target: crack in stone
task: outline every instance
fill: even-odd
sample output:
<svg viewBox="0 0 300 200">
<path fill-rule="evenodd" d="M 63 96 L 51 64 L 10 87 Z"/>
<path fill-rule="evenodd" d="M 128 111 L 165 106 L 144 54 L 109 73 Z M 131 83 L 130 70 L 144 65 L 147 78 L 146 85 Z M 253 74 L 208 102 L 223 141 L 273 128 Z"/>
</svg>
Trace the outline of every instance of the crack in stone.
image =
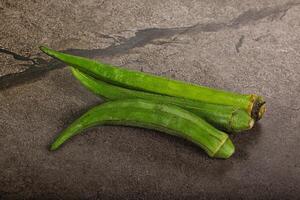
<svg viewBox="0 0 300 200">
<path fill-rule="evenodd" d="M 245 36 L 243 34 L 239 39 L 239 40 L 235 46 L 235 48 L 238 54 L 240 51 L 239 49 L 241 48 L 241 47 L 243 43 L 244 39 Z"/>
<path fill-rule="evenodd" d="M 103 49 L 93 49 L 89 50 L 85 49 L 68 49 L 61 52 L 63 52 L 81 56 L 90 58 L 94 58 L 98 56 L 113 56 L 126 53 L 130 50 L 137 47 L 142 47 L 152 42 L 156 39 L 168 38 L 179 35 L 190 34 L 204 32 L 215 32 L 226 29 L 237 29 L 243 26 L 249 25 L 265 18 L 281 14 L 285 14 L 291 7 L 299 5 L 300 2 L 290 2 L 280 6 L 261 8 L 263 9 L 250 9 L 226 23 L 222 22 L 218 23 L 214 22 L 203 24 L 199 23 L 195 25 L 186 27 L 162 28 L 149 28 L 136 31 L 135 36 L 131 37 L 119 44 L 115 44 Z M 18 85 L 37 80 L 46 75 L 49 71 L 61 68 L 65 66 L 64 64 L 53 59 L 47 62 L 37 54 L 35 58 L 26 57 L 4 49 L 0 49 L 0 53 L 3 53 L 11 55 L 17 60 L 27 61 L 31 61 L 33 64 L 23 64 L 28 67 L 25 71 L 6 75 L 0 77 L 0 90 L 2 90 Z M 241 38 L 236 47 L 237 53 L 242 43 L 243 37 Z"/>
<path fill-rule="evenodd" d="M 278 15 L 282 13 L 285 13 L 290 9 L 295 6 L 296 6 L 300 5 L 300 2 L 289 2 L 287 3 L 279 6 L 271 7 L 266 7 L 259 10 L 255 9 L 250 9 L 247 11 L 238 16 L 237 18 L 233 19 L 229 25 L 229 27 L 236 28 L 243 26 L 268 17 L 272 17 Z"/>
<path fill-rule="evenodd" d="M 35 63 L 35 60 L 30 58 L 30 57 L 23 56 L 18 54 L 2 48 L 0 48 L 0 53 L 3 53 L 8 55 L 12 55 L 15 60 L 24 61 L 33 61 L 31 62 Z"/>
</svg>

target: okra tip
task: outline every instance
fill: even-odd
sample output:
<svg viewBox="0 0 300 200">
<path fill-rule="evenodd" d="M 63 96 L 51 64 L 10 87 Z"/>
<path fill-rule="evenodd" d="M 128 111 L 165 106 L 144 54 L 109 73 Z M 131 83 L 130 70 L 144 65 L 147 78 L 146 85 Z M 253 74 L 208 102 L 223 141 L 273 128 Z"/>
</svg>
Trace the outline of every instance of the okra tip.
<svg viewBox="0 0 300 200">
<path fill-rule="evenodd" d="M 57 53 L 59 53 L 59 52 L 45 46 L 40 46 L 39 49 L 44 53 L 52 57 L 56 58 L 57 57 Z"/>
<path fill-rule="evenodd" d="M 51 50 L 47 47 L 42 45 L 42 46 L 39 47 L 39 49 L 45 53 L 49 50 Z"/>
<path fill-rule="evenodd" d="M 51 151 L 55 151 L 57 148 L 52 145 L 49 147 L 50 152 Z"/>
<path fill-rule="evenodd" d="M 60 140 L 55 140 L 50 146 L 49 150 L 51 151 L 55 151 L 56 150 L 60 147 L 62 143 L 60 142 L 58 141 Z"/>
</svg>

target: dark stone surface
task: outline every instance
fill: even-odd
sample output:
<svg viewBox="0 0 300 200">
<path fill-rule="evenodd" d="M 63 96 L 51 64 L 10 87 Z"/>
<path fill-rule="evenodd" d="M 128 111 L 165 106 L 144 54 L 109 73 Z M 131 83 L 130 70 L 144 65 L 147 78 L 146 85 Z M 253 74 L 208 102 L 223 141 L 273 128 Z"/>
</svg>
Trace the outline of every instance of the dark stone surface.
<svg viewBox="0 0 300 200">
<path fill-rule="evenodd" d="M 161 1 L 123 1 L 119 0 L 107 1 L 24 1 L 0 0 L 0 189 L 0 199 L 159 199 L 297 199 L 300 195 L 300 55 L 300 1 L 295 1 L 184 1 L 175 0 Z M 134 128 L 106 126 L 92 129 L 75 138 L 57 152 L 48 152 L 47 147 L 59 132 L 88 109 L 102 101 L 79 85 L 64 65 L 41 54 L 37 48 L 43 43 L 53 48 L 135 69 L 209 86 L 245 93 L 257 93 L 265 96 L 267 103 L 267 114 L 252 130 L 232 138 L 237 148 L 234 156 L 227 160 L 211 159 L 199 149 L 186 141 L 149 130 Z"/>
</svg>

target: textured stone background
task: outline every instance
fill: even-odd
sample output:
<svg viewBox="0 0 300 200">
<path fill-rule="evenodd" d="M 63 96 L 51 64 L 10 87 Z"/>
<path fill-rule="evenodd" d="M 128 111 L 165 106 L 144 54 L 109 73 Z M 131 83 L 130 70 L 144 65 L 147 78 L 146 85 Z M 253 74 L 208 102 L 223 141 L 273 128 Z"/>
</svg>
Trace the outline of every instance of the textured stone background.
<svg viewBox="0 0 300 200">
<path fill-rule="evenodd" d="M 151 199 L 155 198 L 170 199 L 222 199 L 226 198 L 253 199 L 257 198 L 272 199 L 296 199 L 300 194 L 300 1 L 269 0 L 261 1 L 232 0 L 220 1 L 145 0 L 125 1 L 67 0 L 63 1 L 55 0 L 40 1 L 34 0 L 0 0 L 0 199 L 56 199 L 60 198 L 101 199 Z M 51 153 L 47 150 L 49 144 L 62 129 L 92 106 L 102 101 L 82 88 L 64 65 L 41 54 L 37 47 L 44 43 L 53 48 L 123 66 L 204 85 L 246 93 L 257 93 L 266 97 L 268 110 L 265 117 L 253 130 L 233 138 L 236 148 L 236 154 L 229 160 L 210 159 L 200 150 L 186 141 L 149 130 L 110 126 L 95 128 L 75 138 L 57 152 Z"/>
</svg>

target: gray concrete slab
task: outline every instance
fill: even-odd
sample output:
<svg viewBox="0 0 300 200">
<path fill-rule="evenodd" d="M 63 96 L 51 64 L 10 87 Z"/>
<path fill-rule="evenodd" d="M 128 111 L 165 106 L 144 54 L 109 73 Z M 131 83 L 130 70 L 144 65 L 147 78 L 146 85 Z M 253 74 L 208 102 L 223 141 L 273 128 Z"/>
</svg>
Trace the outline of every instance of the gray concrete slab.
<svg viewBox="0 0 300 200">
<path fill-rule="evenodd" d="M 118 0 L 108 1 L 60 1 L 56 0 L 46 1 L 5 0 L 0 3 L 0 199 L 72 199 L 225 199 L 297 199 L 300 195 L 300 133 L 300 5 L 299 1 L 268 0 L 264 1 L 181 1 L 177 0 L 125 1 Z M 213 87 L 244 93 L 257 93 L 266 97 L 268 110 L 264 118 L 252 130 L 232 138 L 236 146 L 236 154 L 228 160 L 209 159 L 201 150 L 186 141 L 149 130 L 134 128 L 106 126 L 92 129 L 72 140 L 59 151 L 52 153 L 47 150 L 49 144 L 59 132 L 89 108 L 102 101 L 84 89 L 72 76 L 68 68 L 40 53 L 38 46 L 44 43 L 53 48 L 130 68 Z"/>
</svg>

